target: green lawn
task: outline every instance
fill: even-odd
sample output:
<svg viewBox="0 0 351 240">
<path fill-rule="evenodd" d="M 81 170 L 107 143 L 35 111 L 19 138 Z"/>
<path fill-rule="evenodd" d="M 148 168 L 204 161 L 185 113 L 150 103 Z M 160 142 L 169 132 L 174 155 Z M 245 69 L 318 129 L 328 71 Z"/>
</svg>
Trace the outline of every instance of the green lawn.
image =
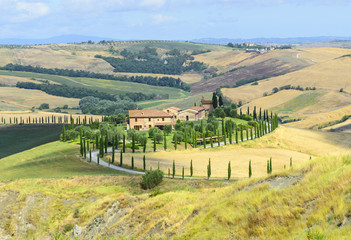
<svg viewBox="0 0 351 240">
<path fill-rule="evenodd" d="M 79 146 L 76 144 L 59 142 L 54 142 L 39 146 L 29 150 L 0 159 L 0 180 L 9 180 L 27 178 L 56 178 L 77 176 L 90 175 L 120 175 L 124 174 L 115 170 L 109 169 L 104 167 L 98 166 L 94 163 L 88 163 L 82 160 L 79 155 Z"/>
</svg>

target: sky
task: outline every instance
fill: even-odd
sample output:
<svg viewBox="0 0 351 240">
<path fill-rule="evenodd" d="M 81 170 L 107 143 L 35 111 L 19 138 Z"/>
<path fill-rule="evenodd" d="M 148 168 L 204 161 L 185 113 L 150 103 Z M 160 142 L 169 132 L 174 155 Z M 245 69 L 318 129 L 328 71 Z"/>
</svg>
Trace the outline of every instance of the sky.
<svg viewBox="0 0 351 240">
<path fill-rule="evenodd" d="M 351 36 L 351 1 L 347 0 L 0 0 L 0 38 L 46 38 L 63 35 L 80 35 L 102 37 L 119 40 L 141 39 L 182 40 L 188 40 L 200 38 L 229 38 L 288 37 L 339 36 Z"/>
</svg>

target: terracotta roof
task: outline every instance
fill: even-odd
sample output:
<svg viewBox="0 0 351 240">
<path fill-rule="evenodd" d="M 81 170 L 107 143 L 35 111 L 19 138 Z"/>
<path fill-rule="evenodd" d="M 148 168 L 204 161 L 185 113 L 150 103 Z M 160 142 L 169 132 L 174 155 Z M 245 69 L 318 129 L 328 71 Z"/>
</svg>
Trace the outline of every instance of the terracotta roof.
<svg viewBox="0 0 351 240">
<path fill-rule="evenodd" d="M 195 106 L 189 109 L 194 110 L 198 112 L 205 110 L 205 108 L 200 106 Z"/>
<path fill-rule="evenodd" d="M 171 115 L 163 111 L 155 110 L 129 110 L 129 117 L 138 118 L 145 118 L 166 117 L 172 117 Z"/>
<path fill-rule="evenodd" d="M 174 106 L 173 106 L 169 107 L 169 108 L 179 111 L 183 110 L 179 108 Z"/>
</svg>

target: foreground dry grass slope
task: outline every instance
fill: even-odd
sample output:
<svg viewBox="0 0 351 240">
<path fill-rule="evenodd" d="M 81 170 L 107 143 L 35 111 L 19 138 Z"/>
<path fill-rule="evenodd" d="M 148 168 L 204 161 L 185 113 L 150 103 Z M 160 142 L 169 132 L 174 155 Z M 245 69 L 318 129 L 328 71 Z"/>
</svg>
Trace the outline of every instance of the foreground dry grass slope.
<svg viewBox="0 0 351 240">
<path fill-rule="evenodd" d="M 0 217 L 0 235 L 2 239 L 13 238 L 23 238 L 30 239 L 34 236 L 38 239 L 50 239 L 52 235 L 59 232 L 71 237 L 74 224 L 84 227 L 79 239 L 95 239 L 99 236 L 117 237 L 122 236 L 130 238 L 146 239 L 146 237 L 180 239 L 348 239 L 351 228 L 351 187 L 351 159 L 348 154 L 318 158 L 298 167 L 276 173 L 267 178 L 246 180 L 238 182 L 220 182 L 192 180 L 165 180 L 155 191 L 141 191 L 138 185 L 139 177 L 76 177 L 71 179 L 21 180 L 0 183 Z"/>
</svg>

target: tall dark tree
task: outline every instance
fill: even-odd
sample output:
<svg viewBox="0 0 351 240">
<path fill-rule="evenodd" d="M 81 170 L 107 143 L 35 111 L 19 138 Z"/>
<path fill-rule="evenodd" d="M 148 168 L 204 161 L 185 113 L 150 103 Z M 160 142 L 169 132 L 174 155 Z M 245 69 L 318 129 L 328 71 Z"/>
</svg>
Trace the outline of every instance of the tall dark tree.
<svg viewBox="0 0 351 240">
<path fill-rule="evenodd" d="M 207 174 L 208 180 L 211 176 L 211 160 L 209 157 L 209 162 L 207 168 Z"/>
<path fill-rule="evenodd" d="M 143 168 L 145 172 L 146 169 L 146 157 L 144 154 L 143 159 Z"/>
<path fill-rule="evenodd" d="M 123 162 L 123 153 L 121 150 L 120 155 L 120 161 L 119 165 L 122 166 Z"/>
<path fill-rule="evenodd" d="M 212 102 L 214 110 L 216 108 L 217 108 L 218 105 L 216 93 L 214 92 L 213 91 Z"/>
<path fill-rule="evenodd" d="M 190 166 L 190 177 L 194 176 L 193 175 L 193 164 L 191 159 Z"/>
<path fill-rule="evenodd" d="M 229 160 L 228 167 L 228 178 L 226 179 L 230 180 L 231 176 L 231 164 Z"/>
<path fill-rule="evenodd" d="M 249 178 L 251 178 L 252 174 L 251 159 L 249 162 Z"/>
<path fill-rule="evenodd" d="M 175 176 L 175 162 L 173 159 L 172 173 L 172 178 L 176 177 Z"/>
<path fill-rule="evenodd" d="M 219 97 L 219 101 L 218 102 L 220 107 L 223 107 L 224 105 L 223 100 L 221 94 Z"/>
<path fill-rule="evenodd" d="M 131 162 L 131 168 L 134 169 L 134 157 L 132 155 Z"/>
</svg>

